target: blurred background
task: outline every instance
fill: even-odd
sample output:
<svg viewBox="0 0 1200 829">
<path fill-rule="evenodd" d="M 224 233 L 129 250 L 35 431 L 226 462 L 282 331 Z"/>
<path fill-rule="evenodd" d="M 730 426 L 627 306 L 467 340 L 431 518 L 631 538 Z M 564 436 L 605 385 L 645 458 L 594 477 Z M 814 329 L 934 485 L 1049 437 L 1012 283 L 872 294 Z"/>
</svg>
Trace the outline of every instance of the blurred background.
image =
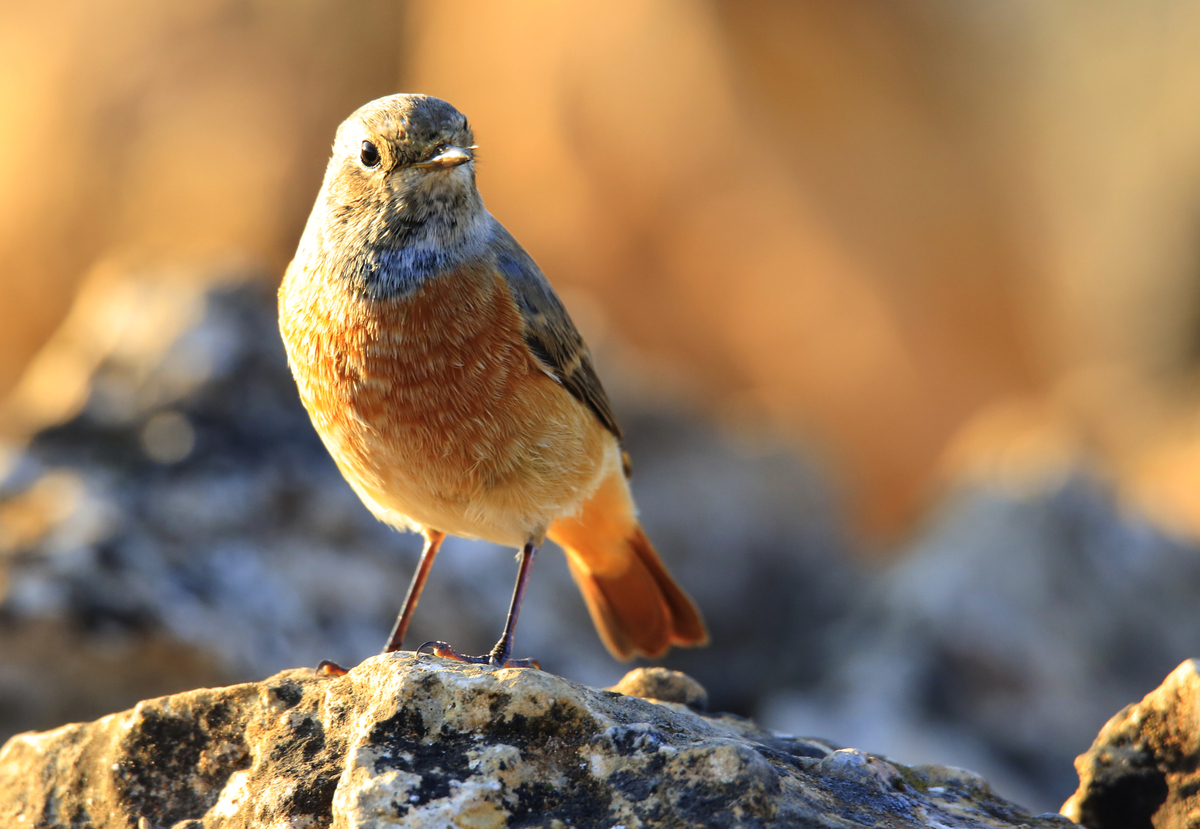
<svg viewBox="0 0 1200 829">
<path fill-rule="evenodd" d="M 477 178 L 488 207 L 541 263 L 591 345 L 635 459 L 634 487 L 650 537 L 708 615 L 714 645 L 664 660 L 707 685 L 714 707 L 899 759 L 970 767 L 1034 811 L 1055 810 L 1077 783 L 1071 765 L 1106 719 L 1200 649 L 1200 55 L 1200 6 L 1183 0 L 916 1 L 627 0 L 598 10 L 571 3 L 202 0 L 186 3 L 56 1 L 0 7 L 0 736 L 113 712 L 151 695 L 253 678 L 327 657 L 351 664 L 379 650 L 415 563 L 420 540 L 376 525 L 337 474 L 300 409 L 275 328 L 273 295 L 316 195 L 336 125 L 366 100 L 404 90 L 443 96 L 470 117 L 481 150 Z M 439 561 L 411 635 L 481 652 L 498 636 L 515 569 L 511 551 L 452 541 Z M 540 557 L 517 644 L 553 671 L 590 684 L 612 684 L 625 672 L 600 647 L 559 554 Z"/>
</svg>

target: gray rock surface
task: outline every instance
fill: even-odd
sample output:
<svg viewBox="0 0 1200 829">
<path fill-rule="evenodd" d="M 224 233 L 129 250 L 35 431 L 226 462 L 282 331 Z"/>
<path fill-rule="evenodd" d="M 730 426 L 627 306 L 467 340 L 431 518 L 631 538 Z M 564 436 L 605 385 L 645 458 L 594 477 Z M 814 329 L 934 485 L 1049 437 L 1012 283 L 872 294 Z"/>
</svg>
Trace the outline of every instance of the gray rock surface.
<svg viewBox="0 0 1200 829">
<path fill-rule="evenodd" d="M 865 599 L 831 635 L 840 656 L 818 686 L 801 692 L 771 692 L 755 717 L 782 730 L 825 734 L 849 744 L 864 744 L 904 762 L 942 762 L 979 770 L 1005 795 L 1044 811 L 1058 807 L 1078 783 L 1069 761 L 1087 746 L 1114 711 L 1147 693 L 1200 642 L 1200 551 L 1123 512 L 1100 484 L 1080 473 L 1048 491 L 1019 495 L 975 488 L 950 494 L 903 556 L 874 580 Z"/>
<path fill-rule="evenodd" d="M 1035 817 L 993 794 L 985 780 L 965 771 L 931 766 L 908 768 L 856 750 L 768 732 L 739 717 L 701 714 L 681 703 L 650 701 L 582 686 L 533 669 L 495 670 L 406 653 L 372 658 L 341 678 L 322 677 L 309 670 L 287 671 L 261 682 L 194 691 L 142 702 L 129 711 L 39 734 L 17 735 L 0 752 L 0 825 L 140 829 L 219 827 L 580 827 L 896 827 L 1070 827 L 1058 814 Z M 696 697 L 693 679 L 657 674 L 651 682 L 661 696 Z"/>
<path fill-rule="evenodd" d="M 1103 727 L 1090 749 L 1075 760 L 1081 785 L 1062 808 L 1062 812 L 1089 829 L 1193 829 L 1200 824 L 1200 659 L 1185 661 L 1140 702 L 1126 706 Z"/>
</svg>

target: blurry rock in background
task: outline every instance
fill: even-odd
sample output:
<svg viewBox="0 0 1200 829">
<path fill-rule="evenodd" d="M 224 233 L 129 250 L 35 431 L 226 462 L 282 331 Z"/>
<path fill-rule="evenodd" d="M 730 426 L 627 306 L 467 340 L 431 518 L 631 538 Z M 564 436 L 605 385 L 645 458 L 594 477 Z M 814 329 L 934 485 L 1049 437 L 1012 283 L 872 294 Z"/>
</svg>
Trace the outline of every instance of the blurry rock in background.
<svg viewBox="0 0 1200 829">
<path fill-rule="evenodd" d="M 271 295 L 312 204 L 336 124 L 365 100 L 396 91 L 428 91 L 468 113 L 481 144 L 480 186 L 490 208 L 549 273 L 597 355 L 636 459 L 635 487 L 648 531 L 710 617 L 714 647 L 669 659 L 709 687 L 715 705 L 910 761 L 956 762 L 983 772 L 1028 806 L 1055 808 L 1071 790 L 1070 762 L 1120 704 L 1139 698 L 1198 647 L 1194 616 L 1200 516 L 1200 404 L 1196 392 L 1200 174 L 1200 6 L 1181 0 L 1018 0 L 1003 4 L 637 0 L 600 12 L 584 5 L 423 3 L 201 0 L 180 7 L 135 0 L 99 4 L 61 1 L 0 7 L 0 392 L 0 429 L 9 441 L 0 496 L 0 728 L 42 728 L 119 709 L 140 698 L 331 658 L 351 662 L 377 650 L 405 589 L 418 544 L 373 522 L 336 473 L 297 404 L 275 331 Z M 447 544 L 411 634 L 481 650 L 495 640 L 513 578 L 512 553 L 468 542 Z M 559 555 L 540 558 L 517 645 L 573 679 L 605 685 L 621 673 L 601 649 Z"/>
<path fill-rule="evenodd" d="M 1200 617 L 1194 611 L 1200 587 L 1200 549 L 1170 538 L 1143 520 L 1121 514 L 1109 488 L 1083 471 L 1053 489 L 1019 496 L 966 486 L 948 498 L 904 556 L 876 579 L 829 644 L 836 665 L 815 692 L 808 689 L 773 693 L 760 703 L 759 718 L 777 728 L 800 733 L 819 731 L 850 745 L 866 745 L 897 758 L 936 757 L 953 766 L 989 770 L 990 779 L 1017 799 L 1051 810 L 1078 782 L 1070 761 L 1111 715 L 1152 688 L 1171 670 L 1179 654 L 1195 651 L 1200 640 Z"/>
</svg>

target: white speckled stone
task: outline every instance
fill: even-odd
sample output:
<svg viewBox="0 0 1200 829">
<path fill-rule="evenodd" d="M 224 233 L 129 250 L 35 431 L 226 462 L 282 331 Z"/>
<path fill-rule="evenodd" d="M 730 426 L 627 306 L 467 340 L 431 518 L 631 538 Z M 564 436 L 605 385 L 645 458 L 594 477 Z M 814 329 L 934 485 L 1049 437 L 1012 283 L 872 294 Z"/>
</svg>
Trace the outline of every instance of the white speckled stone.
<svg viewBox="0 0 1200 829">
<path fill-rule="evenodd" d="M 333 827 L 337 829 L 384 829 L 388 827 L 581 827 L 719 826 L 1044 827 L 1070 825 L 1060 816 L 1034 817 L 995 796 L 985 782 L 967 772 L 939 767 L 906 768 L 861 751 L 766 732 L 740 717 L 700 714 L 680 702 L 660 702 L 589 688 L 534 669 L 495 670 L 406 653 L 371 658 L 343 677 L 325 677 L 308 670 L 287 671 L 260 682 L 146 700 L 130 711 L 48 732 L 15 736 L 0 753 L 0 826 L 185 827 Z M 664 674 L 655 679 L 656 695 L 697 700 L 694 680 Z"/>
</svg>

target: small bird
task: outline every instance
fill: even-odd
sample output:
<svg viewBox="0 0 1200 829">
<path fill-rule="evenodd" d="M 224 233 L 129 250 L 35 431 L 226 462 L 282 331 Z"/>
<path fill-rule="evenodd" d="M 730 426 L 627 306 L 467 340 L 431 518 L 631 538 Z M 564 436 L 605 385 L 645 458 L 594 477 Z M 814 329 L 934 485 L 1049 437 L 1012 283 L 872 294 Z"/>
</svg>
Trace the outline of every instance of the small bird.
<svg viewBox="0 0 1200 829">
<path fill-rule="evenodd" d="M 488 656 L 465 657 L 443 642 L 427 643 L 438 655 L 501 666 L 537 664 L 511 660 L 514 631 L 535 554 L 547 536 L 561 546 L 604 645 L 618 658 L 662 655 L 670 645 L 704 645 L 709 637 L 695 604 L 673 580 L 640 526 L 627 481 L 629 458 L 620 446 L 621 434 L 585 343 L 543 273 L 510 233 L 485 209 L 475 182 L 475 144 L 468 120 L 447 102 L 427 95 L 400 93 L 367 103 L 340 125 L 319 196 L 279 291 L 279 322 L 293 376 L 313 424 L 348 482 L 377 519 L 425 535 L 424 550 L 385 652 L 399 650 L 438 549 L 447 534 L 490 541 L 519 549 L 517 580 L 503 634 Z"/>
</svg>

